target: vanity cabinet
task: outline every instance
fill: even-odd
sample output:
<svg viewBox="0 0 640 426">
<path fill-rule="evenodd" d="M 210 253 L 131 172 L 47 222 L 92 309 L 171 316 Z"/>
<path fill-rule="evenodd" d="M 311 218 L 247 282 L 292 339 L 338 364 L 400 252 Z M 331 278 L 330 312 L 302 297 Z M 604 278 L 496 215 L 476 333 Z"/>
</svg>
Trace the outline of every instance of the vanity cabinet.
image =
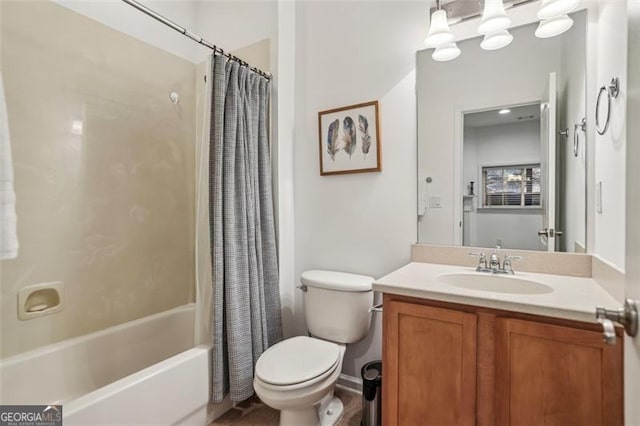
<svg viewBox="0 0 640 426">
<path fill-rule="evenodd" d="M 383 345 L 383 422 L 384 426 L 401 425 L 618 425 L 623 424 L 622 383 L 622 339 L 614 346 L 604 344 L 597 325 L 474 307 L 384 294 Z"/>
<path fill-rule="evenodd" d="M 383 357 L 383 399 L 383 424 L 414 425 L 430 424 L 437 425 L 473 425 L 475 421 L 476 381 L 476 315 L 453 310 L 397 301 L 384 302 L 384 325 L 385 353 Z"/>
</svg>

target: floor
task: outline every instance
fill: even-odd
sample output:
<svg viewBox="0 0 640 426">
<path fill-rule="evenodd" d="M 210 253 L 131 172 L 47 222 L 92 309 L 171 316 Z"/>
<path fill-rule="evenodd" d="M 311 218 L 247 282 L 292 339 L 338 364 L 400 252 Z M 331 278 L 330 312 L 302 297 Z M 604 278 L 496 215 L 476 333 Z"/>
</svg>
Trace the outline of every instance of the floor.
<svg viewBox="0 0 640 426">
<path fill-rule="evenodd" d="M 278 425 L 279 421 L 279 412 L 265 405 L 254 395 L 252 398 L 239 404 L 209 426 L 230 425 Z M 337 426 L 360 426 L 361 416 L 361 394 L 350 391 L 343 388 L 336 388 L 335 393 L 342 401 L 344 405 L 344 414 Z"/>
</svg>

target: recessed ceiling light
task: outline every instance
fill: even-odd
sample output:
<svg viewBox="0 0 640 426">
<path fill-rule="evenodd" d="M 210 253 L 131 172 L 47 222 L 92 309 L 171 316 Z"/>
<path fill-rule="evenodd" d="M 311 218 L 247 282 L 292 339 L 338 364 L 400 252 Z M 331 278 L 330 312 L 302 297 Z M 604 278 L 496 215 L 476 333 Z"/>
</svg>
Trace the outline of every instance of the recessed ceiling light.
<svg viewBox="0 0 640 426">
<path fill-rule="evenodd" d="M 509 109 L 501 109 L 499 112 L 499 114 L 507 114 L 511 112 L 511 110 Z"/>
</svg>

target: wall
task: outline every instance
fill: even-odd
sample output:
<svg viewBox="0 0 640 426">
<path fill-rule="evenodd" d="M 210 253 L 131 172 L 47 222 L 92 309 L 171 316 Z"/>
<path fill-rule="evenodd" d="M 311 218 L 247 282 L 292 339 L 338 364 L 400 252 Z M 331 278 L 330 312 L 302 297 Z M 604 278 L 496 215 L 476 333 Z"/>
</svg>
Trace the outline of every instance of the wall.
<svg viewBox="0 0 640 426">
<path fill-rule="evenodd" d="M 192 62 L 196 62 L 197 56 L 201 51 L 208 51 L 209 49 L 202 47 L 170 28 L 145 15 L 134 8 L 119 0 L 86 1 L 82 0 L 51 0 L 74 11 L 104 24 L 109 27 Z M 138 0 L 139 2 L 184 27 L 195 32 L 196 20 L 196 2 L 192 0 Z M 47 2 L 50 0 L 35 0 L 41 2 Z"/>
<path fill-rule="evenodd" d="M 194 67 L 192 63 L 123 34 L 51 2 L 2 2 L 2 71 L 6 90 L 14 159 L 20 253 L 18 259 L 1 262 L 2 352 L 3 357 L 121 323 L 193 301 L 194 261 Z M 64 282 L 66 300 L 62 312 L 26 321 L 17 320 L 17 291 L 26 285 L 55 281 Z M 180 101 L 176 106 L 168 100 L 171 90 L 180 93 Z"/>
<path fill-rule="evenodd" d="M 409 262 L 409 244 L 416 238 L 415 121 L 415 52 L 421 46 L 426 32 L 427 12 L 424 2 L 371 1 L 345 2 L 297 2 L 296 30 L 295 177 L 295 280 L 305 270 L 313 268 L 353 272 L 379 277 Z M 321 177 L 319 173 L 317 111 L 376 99 L 380 101 L 382 172 Z M 381 357 L 380 317 L 376 317 L 373 331 L 364 341 L 348 346 L 343 372 L 358 377 L 363 362 Z M 300 292 L 296 292 L 294 319 L 297 333 L 305 333 Z"/>
<path fill-rule="evenodd" d="M 431 175 L 433 180 L 428 189 L 430 196 L 440 196 L 442 208 L 428 208 L 426 215 L 419 220 L 419 241 L 437 244 L 453 244 L 459 228 L 453 226 L 459 222 L 454 218 L 454 183 L 459 181 L 454 172 L 455 145 L 459 115 L 464 111 L 478 110 L 496 106 L 520 104 L 539 101 L 550 72 L 557 71 L 560 58 L 560 38 L 540 40 L 533 35 L 534 26 L 530 25 L 513 29 L 514 42 L 506 48 L 490 53 L 479 48 L 479 38 L 458 43 L 463 55 L 451 62 L 441 63 L 432 60 L 430 51 L 418 52 L 418 67 L 417 84 L 418 100 L 419 180 Z"/>
<path fill-rule="evenodd" d="M 277 40 L 278 30 L 278 2 L 273 0 L 261 1 L 195 1 L 196 16 L 195 27 L 199 35 L 227 51 L 234 51 L 267 39 Z M 197 53 L 196 60 L 201 62 L 205 56 L 210 54 L 210 50 L 200 48 Z M 270 60 L 271 63 L 275 63 L 275 50 Z"/>
<path fill-rule="evenodd" d="M 574 19 L 574 28 L 567 33 L 561 46 L 561 71 L 558 77 L 558 119 L 557 123 L 559 129 L 568 129 L 570 135 L 566 138 L 558 137 L 557 152 L 559 165 L 557 172 L 559 203 L 556 218 L 556 228 L 564 232 L 563 236 L 559 239 L 560 251 L 574 252 L 576 243 L 586 248 L 586 175 L 587 171 L 586 156 L 586 133 L 575 129 L 575 124 L 579 124 L 586 115 L 586 10 L 575 16 L 584 16 L 579 19 Z M 576 131 L 578 132 L 578 155 L 574 157 L 573 146 L 573 138 Z"/>
<path fill-rule="evenodd" d="M 588 65 L 587 79 L 588 129 L 591 138 L 594 142 L 587 154 L 592 172 L 589 174 L 588 201 L 589 213 L 588 222 L 592 224 L 593 241 L 589 245 L 589 251 L 596 253 L 622 270 L 625 266 L 625 244 L 626 236 L 625 221 L 626 125 L 627 39 L 626 1 L 614 1 L 598 0 L 595 5 L 589 10 L 588 21 L 587 61 Z M 620 79 L 621 95 L 612 102 L 611 123 L 608 131 L 603 137 L 595 132 L 595 99 L 600 86 L 607 84 L 615 76 Z M 598 182 L 602 182 L 602 212 L 597 212 L 595 188 Z M 602 116 L 606 116 L 606 111 L 602 110 Z"/>
<path fill-rule="evenodd" d="M 482 179 L 479 170 L 481 166 L 540 163 L 540 120 L 532 120 L 507 124 L 472 128 L 465 128 L 463 147 L 463 193 L 466 193 L 466 186 L 470 180 L 476 182 L 475 194 L 481 194 Z M 539 248 L 537 232 L 542 226 L 542 213 L 540 209 L 530 210 L 521 209 L 515 210 L 477 209 L 482 203 L 481 198 L 475 198 L 476 209 L 465 214 L 465 227 L 468 219 L 472 224 L 470 245 L 477 247 L 492 247 L 496 245 L 496 240 L 500 238 L 503 248 L 535 250 Z"/>
</svg>

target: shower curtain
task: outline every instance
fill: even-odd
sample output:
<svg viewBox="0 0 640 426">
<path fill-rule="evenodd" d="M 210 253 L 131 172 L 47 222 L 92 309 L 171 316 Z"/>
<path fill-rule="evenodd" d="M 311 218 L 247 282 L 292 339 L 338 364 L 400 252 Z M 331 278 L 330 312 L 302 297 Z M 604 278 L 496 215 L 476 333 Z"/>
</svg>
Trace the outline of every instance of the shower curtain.
<svg viewBox="0 0 640 426">
<path fill-rule="evenodd" d="M 209 173 L 210 227 L 213 294 L 212 402 L 221 402 L 228 393 L 232 401 L 243 401 L 253 394 L 253 375 L 255 363 L 262 352 L 282 338 L 279 283 L 271 182 L 271 169 L 267 122 L 270 90 L 270 82 L 245 66 L 221 56 L 213 56 L 212 61 L 212 81 Z"/>
</svg>

